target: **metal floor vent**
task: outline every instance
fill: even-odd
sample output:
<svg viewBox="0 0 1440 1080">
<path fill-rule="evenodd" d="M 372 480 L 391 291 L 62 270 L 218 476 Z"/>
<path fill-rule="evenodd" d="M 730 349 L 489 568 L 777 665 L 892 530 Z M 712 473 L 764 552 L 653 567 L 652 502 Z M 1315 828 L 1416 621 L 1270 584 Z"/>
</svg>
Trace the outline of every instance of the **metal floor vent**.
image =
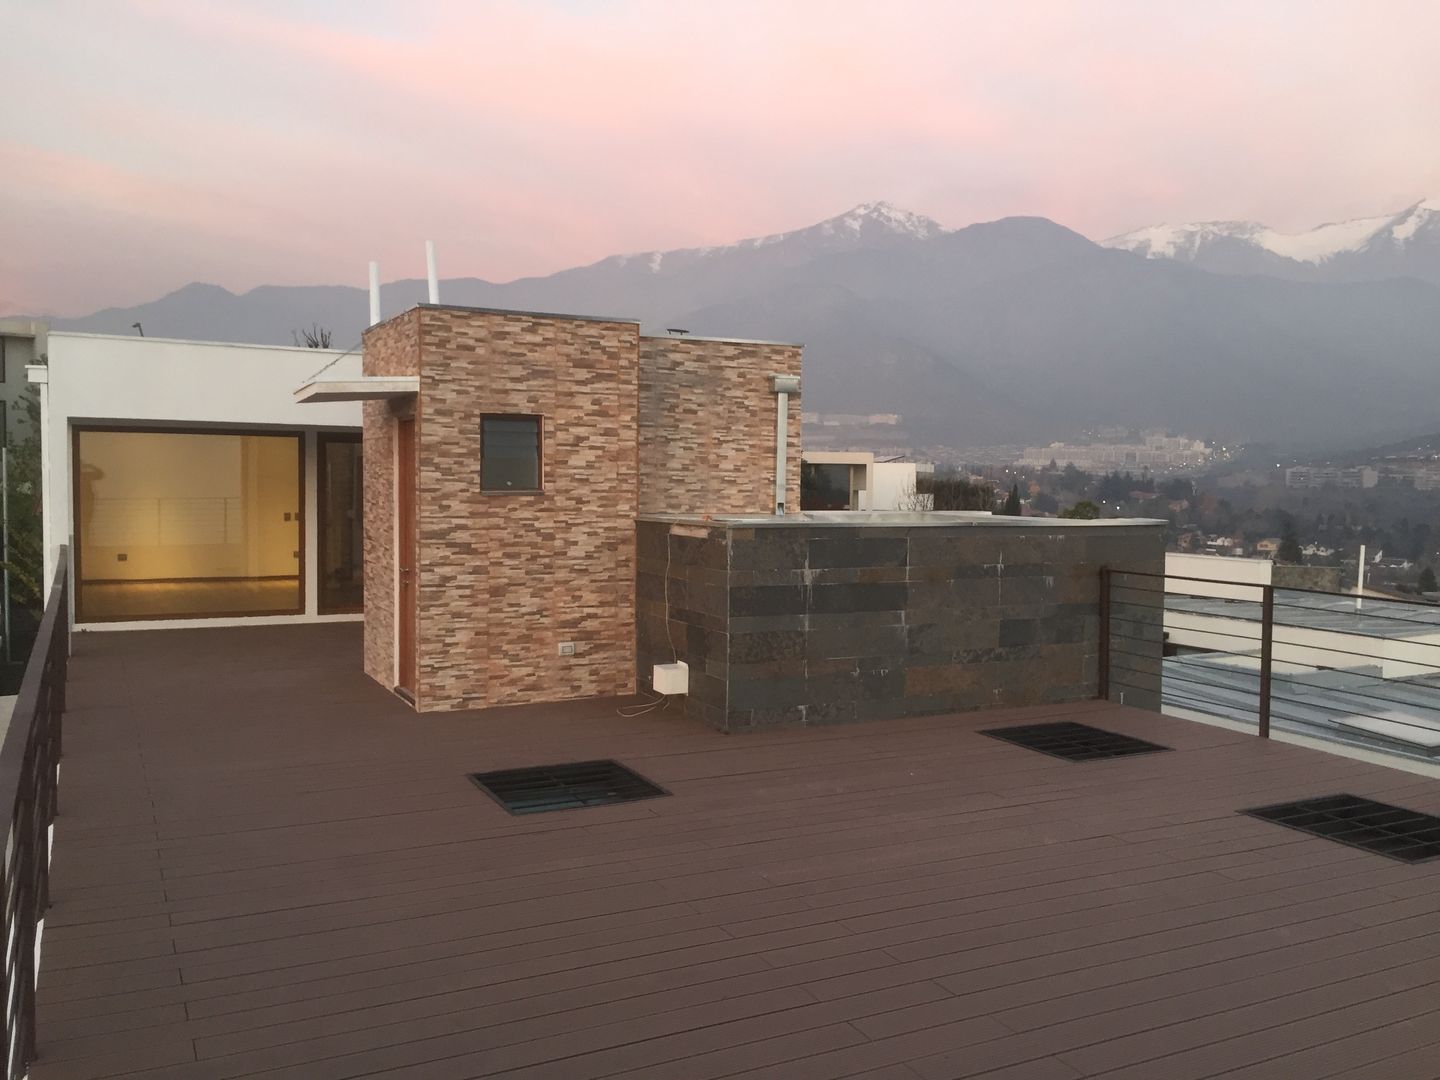
<svg viewBox="0 0 1440 1080">
<path fill-rule="evenodd" d="M 1138 754 L 1165 751 L 1169 748 L 1124 735 L 1073 722 L 1055 722 L 984 730 L 980 733 L 1072 762 L 1094 761 Z"/>
<path fill-rule="evenodd" d="M 602 760 L 549 765 L 471 774 L 472 781 L 513 815 L 520 815 L 627 802 L 667 795 L 669 792 L 615 761 Z"/>
<path fill-rule="evenodd" d="M 1348 794 L 1339 794 L 1324 797 L 1244 810 L 1240 813 L 1340 843 L 1409 863 L 1440 858 L 1440 817 L 1382 803 Z"/>
</svg>

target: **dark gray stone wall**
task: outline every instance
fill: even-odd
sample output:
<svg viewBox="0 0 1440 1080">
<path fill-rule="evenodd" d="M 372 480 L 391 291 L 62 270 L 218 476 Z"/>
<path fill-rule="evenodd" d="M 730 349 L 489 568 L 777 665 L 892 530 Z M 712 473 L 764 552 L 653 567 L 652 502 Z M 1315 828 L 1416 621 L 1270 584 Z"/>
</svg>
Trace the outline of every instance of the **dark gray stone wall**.
<svg viewBox="0 0 1440 1080">
<path fill-rule="evenodd" d="M 636 685 L 643 694 L 650 691 L 653 665 L 683 659 L 690 667 L 690 691 L 685 700 L 686 715 L 723 729 L 726 719 L 728 537 L 725 530 L 642 521 L 637 523 L 637 567 L 636 600 L 637 612 Z"/>
<path fill-rule="evenodd" d="M 649 685 L 649 663 L 670 659 L 663 598 L 655 599 L 669 558 L 669 632 L 685 639 L 677 654 L 691 664 L 691 713 L 726 731 L 888 718 L 1094 698 L 1098 692 L 1101 565 L 1156 572 L 1163 571 L 1163 529 L 1147 525 L 823 526 L 711 527 L 700 537 L 669 535 L 665 523 L 640 522 L 640 659 L 643 685 Z M 1159 621 L 1134 631 L 1143 639 L 1140 666 L 1127 702 L 1158 708 L 1161 643 Z"/>
</svg>

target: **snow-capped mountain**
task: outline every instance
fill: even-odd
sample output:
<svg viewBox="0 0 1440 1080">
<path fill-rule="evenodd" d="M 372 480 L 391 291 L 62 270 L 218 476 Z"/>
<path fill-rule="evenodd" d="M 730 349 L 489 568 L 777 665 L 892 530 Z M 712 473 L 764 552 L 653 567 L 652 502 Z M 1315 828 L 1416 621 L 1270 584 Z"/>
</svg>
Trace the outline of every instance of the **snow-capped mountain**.
<svg viewBox="0 0 1440 1080">
<path fill-rule="evenodd" d="M 1440 198 L 1430 198 L 1393 214 L 1328 223 L 1297 233 L 1285 233 L 1260 223 L 1244 221 L 1216 221 L 1171 225 L 1152 225 L 1101 241 L 1103 246 L 1129 251 L 1150 258 L 1188 262 L 1209 270 L 1228 273 L 1266 273 L 1303 280 L 1371 280 L 1399 276 L 1413 276 L 1440 282 Z"/>
<path fill-rule="evenodd" d="M 732 253 L 779 246 L 811 254 L 914 240 L 925 240 L 950 231 L 933 219 L 882 201 L 862 203 L 844 213 L 801 229 L 744 239 L 723 245 L 663 251 L 651 251 L 610 257 L 596 265 L 607 266 L 642 265 L 650 274 L 675 269 L 702 259 L 711 259 Z"/>
</svg>

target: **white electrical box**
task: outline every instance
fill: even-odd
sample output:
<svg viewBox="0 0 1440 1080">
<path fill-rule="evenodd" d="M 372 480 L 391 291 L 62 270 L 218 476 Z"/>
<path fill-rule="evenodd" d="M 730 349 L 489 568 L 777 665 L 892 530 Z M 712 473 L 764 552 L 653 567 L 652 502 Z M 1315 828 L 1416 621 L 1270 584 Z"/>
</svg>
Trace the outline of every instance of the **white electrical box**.
<svg viewBox="0 0 1440 1080">
<path fill-rule="evenodd" d="M 652 687 L 656 692 L 666 695 L 685 695 L 688 691 L 688 666 L 686 662 L 681 661 L 674 663 L 653 665 Z"/>
</svg>

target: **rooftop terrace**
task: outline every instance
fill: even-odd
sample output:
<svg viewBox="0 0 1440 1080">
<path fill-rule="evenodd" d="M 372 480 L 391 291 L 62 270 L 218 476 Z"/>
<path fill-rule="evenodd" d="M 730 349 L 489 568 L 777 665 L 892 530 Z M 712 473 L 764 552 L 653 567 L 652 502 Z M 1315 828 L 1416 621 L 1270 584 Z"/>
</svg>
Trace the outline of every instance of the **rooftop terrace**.
<svg viewBox="0 0 1440 1080">
<path fill-rule="evenodd" d="M 627 718 L 609 701 L 418 716 L 360 674 L 358 626 L 327 626 L 77 635 L 71 673 L 57 843 L 40 983 L 38 1080 L 404 1077 L 682 1077 L 1065 1080 L 1433 1077 L 1440 1040 L 1440 861 L 1410 866 L 1236 814 L 1239 809 L 1341 791 L 1440 812 L 1440 783 L 1396 770 L 1101 702 L 726 736 L 665 710 Z M 512 818 L 467 779 L 474 771 L 589 758 L 618 758 L 673 794 L 631 804 Z M 1037 719 L 1074 719 L 1169 746 L 1172 751 L 1073 765 L 977 733 Z"/>
</svg>

